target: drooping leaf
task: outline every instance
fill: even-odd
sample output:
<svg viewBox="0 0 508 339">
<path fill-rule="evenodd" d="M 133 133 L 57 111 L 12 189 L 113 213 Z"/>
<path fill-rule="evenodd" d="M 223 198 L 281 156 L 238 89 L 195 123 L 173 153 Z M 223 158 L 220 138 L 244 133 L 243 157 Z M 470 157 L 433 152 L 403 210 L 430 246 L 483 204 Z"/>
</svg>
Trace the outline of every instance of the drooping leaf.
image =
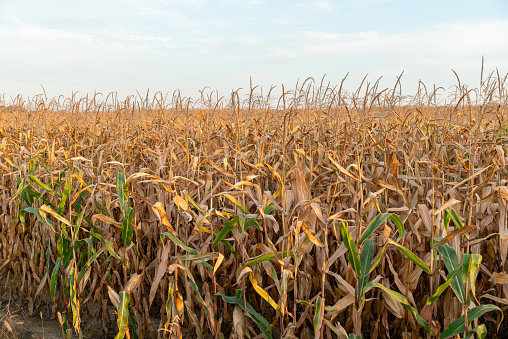
<svg viewBox="0 0 508 339">
<path fill-rule="evenodd" d="M 114 250 L 113 243 L 103 238 L 101 234 L 94 232 L 90 232 L 90 235 L 98 239 L 104 243 L 106 248 L 110 254 L 111 255 L 122 262 L 123 264 L 123 258 Z"/>
<path fill-rule="evenodd" d="M 425 330 L 429 333 L 431 333 L 431 329 L 426 321 L 422 318 L 420 316 L 415 308 L 409 303 L 408 299 L 401 294 L 385 287 L 385 286 L 379 283 L 373 281 L 368 283 L 365 287 L 367 289 L 371 287 L 376 287 L 381 289 L 388 294 L 391 298 L 400 303 L 413 314 L 419 324 L 422 325 Z"/>
<path fill-rule="evenodd" d="M 310 241 L 319 247 L 324 247 L 323 243 L 312 233 L 305 223 L 306 222 L 302 222 L 302 229 Z"/>
<path fill-rule="evenodd" d="M 194 255 L 198 255 L 199 253 L 199 251 L 195 249 L 189 247 L 184 244 L 177 236 L 170 232 L 165 232 L 161 234 L 161 238 L 164 235 L 168 237 L 177 245 L 188 252 Z"/>
<path fill-rule="evenodd" d="M 70 221 L 63 217 L 55 211 L 51 209 L 52 208 L 46 205 L 42 205 L 39 209 L 39 212 L 49 213 L 59 221 L 63 223 L 68 226 L 72 226 L 72 224 L 70 222 Z"/>
<path fill-rule="evenodd" d="M 255 291 L 273 307 L 277 312 L 282 313 L 281 310 L 278 305 L 269 295 L 262 287 L 258 285 L 257 280 L 254 278 L 252 273 L 249 273 L 249 279 Z"/>
<path fill-rule="evenodd" d="M 444 283 L 440 285 L 433 296 L 427 299 L 427 304 L 431 304 L 436 301 L 439 297 L 446 289 L 452 282 L 457 275 L 461 272 L 461 267 L 458 267 L 458 268 L 451 272 L 447 275 L 447 279 Z"/>
<path fill-rule="evenodd" d="M 243 213 L 248 214 L 249 214 L 248 210 L 239 202 L 231 195 L 226 193 L 222 194 L 221 195 L 225 197 L 235 204 Z"/>
<path fill-rule="evenodd" d="M 490 311 L 497 310 L 501 312 L 501 323 L 504 318 L 502 310 L 498 307 L 491 304 L 485 305 L 480 305 L 468 311 L 467 316 L 468 321 L 468 325 L 470 325 L 472 321 L 480 317 L 485 313 Z M 462 317 L 452 322 L 445 330 L 441 335 L 441 339 L 449 338 L 464 332 L 465 330 L 465 316 Z"/>
<path fill-rule="evenodd" d="M 385 244 L 382 248 L 381 250 L 372 262 L 370 269 L 368 273 L 371 273 L 377 266 L 381 260 L 384 253 L 386 249 L 387 245 Z"/>
<path fill-rule="evenodd" d="M 55 193 L 50 187 L 43 183 L 37 178 L 33 175 L 29 175 L 29 178 L 39 186 L 53 196 L 55 195 Z"/>
<path fill-rule="evenodd" d="M 477 227 L 473 225 L 469 225 L 461 228 L 458 228 L 452 232 L 447 235 L 447 236 L 437 243 L 436 243 L 431 246 L 432 248 L 437 247 L 438 247 L 447 243 L 451 240 L 456 236 L 470 231 L 476 228 Z"/>
<path fill-rule="evenodd" d="M 189 280 L 191 287 L 195 293 L 195 296 L 198 301 L 201 305 L 201 306 L 204 310 L 206 315 L 210 315 L 210 311 L 207 305 L 201 295 L 198 288 L 194 278 L 192 274 L 187 268 L 182 266 L 178 264 L 173 264 L 168 267 L 168 272 L 171 273 L 177 268 L 183 271 L 187 276 Z"/>
<path fill-rule="evenodd" d="M 429 274 L 431 273 L 430 268 L 427 267 L 427 266 L 418 256 L 402 245 L 390 239 L 389 238 L 388 243 L 393 245 L 397 247 L 402 253 L 416 265 L 421 268 L 425 272 Z"/>
<path fill-rule="evenodd" d="M 107 249 L 107 246 L 104 246 L 99 250 L 93 253 L 89 258 L 85 264 L 82 268 L 78 276 L 78 280 L 81 281 L 86 272 L 90 267 L 95 260 Z"/>
<path fill-rule="evenodd" d="M 464 227 L 463 224 L 458 216 L 456 212 L 453 208 L 449 208 L 445 210 L 444 219 L 444 227 L 447 232 L 448 230 L 450 220 L 452 220 L 457 228 L 459 229 L 463 227 Z"/>
<path fill-rule="evenodd" d="M 270 324 L 262 315 L 255 311 L 251 304 L 247 302 L 246 305 L 247 310 L 246 315 L 251 318 L 261 331 L 266 339 L 272 339 L 272 332 Z M 240 307 L 244 312 L 244 300 L 239 296 L 225 296 L 223 293 L 219 292 L 215 294 L 223 298 L 223 300 L 230 304 L 236 305 Z"/>
<path fill-rule="evenodd" d="M 250 261 L 245 264 L 245 267 L 249 267 L 256 264 L 267 261 L 272 260 L 276 258 L 275 254 L 271 253 L 264 255 Z M 279 256 L 283 258 L 290 256 L 294 256 L 294 253 L 291 251 L 286 251 L 282 252 L 278 252 Z"/>
</svg>

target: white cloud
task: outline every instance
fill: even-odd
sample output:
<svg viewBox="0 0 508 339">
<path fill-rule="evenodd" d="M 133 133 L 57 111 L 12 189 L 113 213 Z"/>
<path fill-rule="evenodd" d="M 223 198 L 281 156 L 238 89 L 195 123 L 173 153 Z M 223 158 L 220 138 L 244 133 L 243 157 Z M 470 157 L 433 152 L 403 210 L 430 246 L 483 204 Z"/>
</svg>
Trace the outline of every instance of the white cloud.
<svg viewBox="0 0 508 339">
<path fill-rule="evenodd" d="M 297 7 L 301 7 L 308 10 L 319 12 L 326 12 L 333 11 L 337 8 L 336 7 L 331 0 L 314 0 L 310 2 L 301 3 L 296 5 Z"/>
<path fill-rule="evenodd" d="M 315 31 L 305 31 L 302 35 L 286 37 L 273 44 L 271 50 L 275 51 L 274 55 L 280 55 L 286 57 L 291 55 L 295 58 L 303 58 L 319 56 L 329 56 L 362 55 L 370 53 L 374 55 L 412 55 L 416 58 L 424 56 L 440 56 L 455 57 L 480 53 L 508 53 L 508 35 L 504 34 L 508 29 L 508 21 L 494 21 L 479 23 L 461 23 L 438 25 L 425 30 L 416 30 L 403 33 L 385 34 L 374 31 L 343 34 Z"/>
</svg>

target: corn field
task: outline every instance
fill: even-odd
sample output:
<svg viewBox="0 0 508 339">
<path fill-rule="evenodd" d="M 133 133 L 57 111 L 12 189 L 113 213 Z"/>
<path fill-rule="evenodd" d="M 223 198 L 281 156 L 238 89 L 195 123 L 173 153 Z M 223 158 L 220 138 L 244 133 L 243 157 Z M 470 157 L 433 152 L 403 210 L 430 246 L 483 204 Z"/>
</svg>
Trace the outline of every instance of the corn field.
<svg viewBox="0 0 508 339">
<path fill-rule="evenodd" d="M 507 328 L 503 318 L 508 304 L 507 256 L 508 252 L 508 128 L 506 79 L 493 72 L 472 90 L 459 82 L 444 99 L 442 88 L 427 89 L 422 83 L 414 96 L 403 96 L 399 79 L 393 88 L 383 90 L 366 80 L 354 91 L 309 79 L 277 97 L 252 87 L 245 97 L 234 91 L 227 99 L 204 89 L 196 100 L 161 93 L 131 96 L 122 101 L 115 94 L 48 98 L 44 94 L 25 100 L 21 97 L 0 101 L 0 267 L 2 296 L 19 295 L 32 315 L 41 312 L 59 320 L 66 337 L 87 338 L 86 324 L 95 318 L 101 321 L 105 338 L 486 338 L 504 338 Z"/>
</svg>

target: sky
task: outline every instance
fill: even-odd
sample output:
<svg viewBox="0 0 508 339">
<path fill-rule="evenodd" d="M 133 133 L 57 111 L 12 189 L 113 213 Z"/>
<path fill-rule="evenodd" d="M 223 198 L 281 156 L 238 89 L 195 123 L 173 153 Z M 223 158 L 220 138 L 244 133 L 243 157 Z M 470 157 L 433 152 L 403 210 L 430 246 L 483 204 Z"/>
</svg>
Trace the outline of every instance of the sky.
<svg viewBox="0 0 508 339">
<path fill-rule="evenodd" d="M 183 96 L 196 98 L 206 86 L 224 96 L 239 88 L 248 89 L 251 82 L 267 91 L 271 85 L 290 88 L 309 77 L 319 82 L 323 76 L 332 84 L 340 84 L 341 79 L 348 73 L 344 88 L 354 90 L 365 76 L 372 83 L 382 76 L 381 87 L 393 87 L 397 77 L 403 70 L 402 87 L 406 94 L 414 94 L 420 79 L 429 87 L 435 85 L 450 88 L 457 83 L 451 68 L 459 74 L 462 83 L 476 88 L 480 83 L 481 60 L 484 55 L 486 72 L 498 69 L 501 75 L 508 73 L 508 1 L 476 0 L 419 1 L 397 0 L 295 0 L 291 1 L 243 0 L 150 0 L 118 0 L 12 1 L 0 0 L 0 93 L 9 98 L 20 94 L 26 97 L 42 93 L 42 85 L 49 97 L 63 95 L 68 98 L 74 91 L 80 94 L 117 92 L 119 98 L 145 91 L 169 93 L 180 90 Z"/>
</svg>

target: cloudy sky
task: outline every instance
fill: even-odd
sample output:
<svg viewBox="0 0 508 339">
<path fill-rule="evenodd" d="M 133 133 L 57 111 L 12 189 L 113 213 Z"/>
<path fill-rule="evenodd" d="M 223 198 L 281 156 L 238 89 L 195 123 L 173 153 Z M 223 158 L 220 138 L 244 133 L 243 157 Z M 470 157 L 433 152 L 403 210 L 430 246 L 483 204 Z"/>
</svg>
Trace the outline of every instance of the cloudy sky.
<svg viewBox="0 0 508 339">
<path fill-rule="evenodd" d="M 485 70 L 498 68 L 501 74 L 508 73 L 508 1 L 477 0 L 418 1 L 396 0 L 295 0 L 291 1 L 243 0 L 108 0 L 14 1 L 0 0 L 0 94 L 29 96 L 40 93 L 42 84 L 50 96 L 69 95 L 74 91 L 85 93 L 118 91 L 119 97 L 147 90 L 169 92 L 180 89 L 183 95 L 195 97 L 206 85 L 226 96 L 233 89 L 248 87 L 250 76 L 255 85 L 268 89 L 270 85 L 293 87 L 298 79 L 325 77 L 335 85 L 349 72 L 345 87 L 355 89 L 367 73 L 372 82 L 383 75 L 382 86 L 392 87 L 397 75 L 404 71 L 402 86 L 408 92 L 415 90 L 420 79 L 429 86 L 436 84 L 448 87 L 456 83 L 452 68 L 460 75 L 462 81 L 474 87 L 479 85 L 482 54 L 485 58 Z"/>
</svg>

